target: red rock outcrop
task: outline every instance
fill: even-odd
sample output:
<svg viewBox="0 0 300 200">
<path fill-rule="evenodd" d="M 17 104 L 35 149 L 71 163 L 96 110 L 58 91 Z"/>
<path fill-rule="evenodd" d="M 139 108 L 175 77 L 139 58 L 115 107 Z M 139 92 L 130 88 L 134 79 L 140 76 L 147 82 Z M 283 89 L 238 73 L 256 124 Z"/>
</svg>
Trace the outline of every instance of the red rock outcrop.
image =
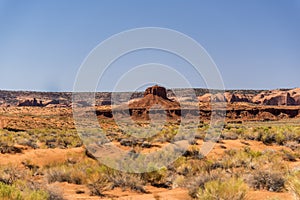
<svg viewBox="0 0 300 200">
<path fill-rule="evenodd" d="M 209 93 L 207 93 L 203 95 L 198 97 L 199 102 L 211 102 L 211 97 L 214 102 L 219 102 L 226 101 L 229 103 L 240 103 L 238 102 L 251 103 L 260 105 L 281 106 L 295 106 L 300 105 L 300 88 L 295 88 L 297 89 L 287 90 L 273 90 L 260 92 L 259 94 L 247 93 L 246 94 L 247 90 L 242 93 L 234 92 L 236 91 L 230 92 L 225 92 L 224 95 L 220 94 L 213 95 Z"/>
<path fill-rule="evenodd" d="M 26 100 L 22 102 L 19 103 L 18 106 L 40 106 L 40 107 L 44 106 L 42 101 L 38 102 L 35 97 L 33 100 Z"/>
<path fill-rule="evenodd" d="M 156 85 L 155 86 L 149 87 L 145 90 L 144 95 L 145 98 L 148 95 L 158 96 L 164 99 L 168 99 L 167 96 L 167 92 L 166 88 Z"/>
<path fill-rule="evenodd" d="M 274 90 L 270 91 L 263 92 L 253 97 L 252 102 L 256 104 L 266 105 L 281 106 L 289 106 L 300 105 L 300 104 L 298 104 L 291 94 L 291 93 L 295 96 L 300 94 L 294 91 L 294 93 L 290 91 Z"/>
<path fill-rule="evenodd" d="M 165 109 L 174 108 L 179 108 L 179 106 L 180 106 L 178 102 L 171 100 L 167 98 L 167 92 L 165 88 L 157 85 L 156 85 L 146 89 L 144 93 L 144 97 L 140 99 L 138 99 L 129 103 L 129 107 L 130 109 L 139 108 L 144 108 L 148 109 L 157 104 L 165 108 Z"/>
</svg>

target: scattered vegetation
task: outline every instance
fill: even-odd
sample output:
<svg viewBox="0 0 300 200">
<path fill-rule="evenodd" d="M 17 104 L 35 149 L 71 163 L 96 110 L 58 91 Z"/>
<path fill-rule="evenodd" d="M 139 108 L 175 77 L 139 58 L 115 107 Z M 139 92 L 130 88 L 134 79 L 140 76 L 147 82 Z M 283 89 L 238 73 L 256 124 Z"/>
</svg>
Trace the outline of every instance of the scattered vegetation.
<svg viewBox="0 0 300 200">
<path fill-rule="evenodd" d="M 297 199 L 300 193 L 299 172 L 293 172 L 285 163 L 298 162 L 300 157 L 300 127 L 291 125 L 275 126 L 260 125 L 253 127 L 246 124 L 227 124 L 224 129 L 218 142 L 223 145 L 222 156 L 206 157 L 200 151 L 200 144 L 205 137 L 208 125 L 204 123 L 199 126 L 194 139 L 189 139 L 189 148 L 173 163 L 157 171 L 146 173 L 137 174 L 121 172 L 104 166 L 86 155 L 74 156 L 70 155 L 66 161 L 61 163 L 54 163 L 44 166 L 37 165 L 28 160 L 22 162 L 22 168 L 10 165 L 0 167 L 0 199 L 14 199 L 37 200 L 41 199 L 58 200 L 63 199 L 61 194 L 45 186 L 57 182 L 66 182 L 81 185 L 86 185 L 89 189 L 91 195 L 106 196 L 106 191 L 116 188 L 124 190 L 130 190 L 141 193 L 148 193 L 145 186 L 150 185 L 156 187 L 173 189 L 177 187 L 186 188 L 192 198 L 205 200 L 220 199 L 241 200 L 245 199 L 249 190 L 266 190 L 273 192 L 291 191 Z M 82 143 L 75 130 L 52 129 L 38 129 L 24 130 L 16 132 L 12 130 L 0 130 L 0 152 L 4 154 L 13 153 L 21 153 L 27 149 L 70 148 L 81 147 Z M 154 147 L 161 147 L 167 143 L 173 143 L 179 127 L 178 123 L 170 123 L 156 135 L 152 136 L 146 140 L 140 138 L 136 139 L 128 133 L 124 133 L 117 129 L 114 124 L 107 124 L 107 134 L 109 138 L 127 150 L 136 151 L 150 150 Z M 283 148 L 279 150 L 252 150 L 249 140 L 256 140 L 268 145 L 278 145 Z M 226 140 L 241 140 L 244 148 L 236 149 L 226 146 Z M 42 180 L 40 184 L 35 184 L 32 180 Z M 185 131 L 190 130 L 185 127 Z"/>
</svg>

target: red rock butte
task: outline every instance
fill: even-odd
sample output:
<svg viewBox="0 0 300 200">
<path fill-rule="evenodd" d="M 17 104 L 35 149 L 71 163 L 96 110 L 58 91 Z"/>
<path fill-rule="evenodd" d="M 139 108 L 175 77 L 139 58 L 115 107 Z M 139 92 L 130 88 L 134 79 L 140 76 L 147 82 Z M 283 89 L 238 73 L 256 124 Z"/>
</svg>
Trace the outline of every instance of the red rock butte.
<svg viewBox="0 0 300 200">
<path fill-rule="evenodd" d="M 153 86 L 148 88 L 147 88 L 144 93 L 144 97 L 138 100 L 129 103 L 129 108 L 133 109 L 138 108 L 144 108 L 148 109 L 152 107 L 153 105 L 158 104 L 166 109 L 173 108 L 180 108 L 180 106 L 178 102 L 170 100 L 167 96 L 167 92 L 166 88 L 156 85 Z"/>
<path fill-rule="evenodd" d="M 146 97 L 148 95 L 158 96 L 164 99 L 168 99 L 167 96 L 167 92 L 166 88 L 156 85 L 155 85 L 151 87 L 149 87 L 147 88 L 144 93 L 144 97 Z"/>
</svg>

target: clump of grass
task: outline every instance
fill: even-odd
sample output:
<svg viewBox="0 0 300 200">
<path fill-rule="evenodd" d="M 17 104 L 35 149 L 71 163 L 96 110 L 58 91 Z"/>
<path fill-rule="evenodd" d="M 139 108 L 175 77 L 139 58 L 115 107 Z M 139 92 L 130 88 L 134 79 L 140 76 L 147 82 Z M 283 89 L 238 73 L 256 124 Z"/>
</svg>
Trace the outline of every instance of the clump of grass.
<svg viewBox="0 0 300 200">
<path fill-rule="evenodd" d="M 21 200 L 22 198 L 20 191 L 17 190 L 14 186 L 5 184 L 6 183 L 0 182 L 0 199 L 15 200 Z"/>
<path fill-rule="evenodd" d="M 248 189 L 247 185 L 242 181 L 244 180 L 233 178 L 231 178 L 227 180 L 215 180 L 209 181 L 205 183 L 203 188 L 199 188 L 199 190 L 197 194 L 197 199 L 202 200 L 216 200 L 220 199 L 227 200 L 242 200 L 246 198 L 246 196 Z"/>
<path fill-rule="evenodd" d="M 123 172 L 108 168 L 106 168 L 104 172 L 104 174 L 107 180 L 111 183 L 112 183 L 112 189 L 118 187 L 122 188 L 123 190 L 128 189 L 144 193 L 147 191 L 144 188 L 145 183 L 141 178 L 139 174 L 135 174 L 127 173 Z"/>
<path fill-rule="evenodd" d="M 30 186 L 26 181 L 17 181 L 15 184 L 11 185 L 0 182 L 0 199 L 7 200 L 63 200 L 62 196 L 53 193 L 49 190 L 47 190 L 40 188 L 35 185 L 34 186 Z"/>
<path fill-rule="evenodd" d="M 244 168 L 246 169 L 251 168 L 251 166 L 254 160 L 255 160 L 262 156 L 262 152 L 258 151 L 251 150 L 248 146 L 243 149 L 239 150 L 235 149 L 226 150 L 225 153 L 225 154 L 222 159 L 218 162 L 219 166 L 220 167 L 224 169 L 240 168 Z"/>
<path fill-rule="evenodd" d="M 199 176 L 193 177 L 188 180 L 185 181 L 186 187 L 188 188 L 189 194 L 192 198 L 198 198 L 199 196 L 199 190 L 204 189 L 207 182 L 213 181 L 219 179 L 221 175 L 217 173 L 201 173 L 203 174 L 199 174 Z"/>
<path fill-rule="evenodd" d="M 107 191 L 108 190 L 112 189 L 112 183 L 110 183 L 106 177 L 102 176 L 100 177 L 94 181 L 88 184 L 88 189 L 89 187 L 92 196 L 105 196 L 103 192 Z"/>
<path fill-rule="evenodd" d="M 79 185 L 84 183 L 86 179 L 86 174 L 75 166 L 59 165 L 61 166 L 52 167 L 47 170 L 46 175 L 48 182 L 48 183 L 59 182 L 66 182 L 75 184 L 79 184 Z"/>
<path fill-rule="evenodd" d="M 289 189 L 293 194 L 295 198 L 296 199 L 300 199 L 300 171 L 299 171 L 292 173 L 288 178 L 288 187 Z"/>
<path fill-rule="evenodd" d="M 26 192 L 24 196 L 23 194 L 23 199 L 26 200 L 46 200 L 50 199 L 50 196 L 48 192 L 43 190 L 32 190 L 34 191 L 29 191 L 26 195 Z"/>
</svg>

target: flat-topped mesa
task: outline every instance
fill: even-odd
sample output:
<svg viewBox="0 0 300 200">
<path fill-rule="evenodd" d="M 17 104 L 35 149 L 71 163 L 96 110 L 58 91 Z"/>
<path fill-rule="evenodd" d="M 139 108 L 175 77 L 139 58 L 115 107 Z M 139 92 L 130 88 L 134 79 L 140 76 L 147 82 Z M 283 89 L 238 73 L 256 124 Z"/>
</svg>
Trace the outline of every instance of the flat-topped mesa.
<svg viewBox="0 0 300 200">
<path fill-rule="evenodd" d="M 167 98 L 167 92 L 166 88 L 156 85 L 146 89 L 144 93 L 144 97 L 133 101 L 129 102 L 129 108 L 132 109 L 143 109 L 148 110 L 157 104 L 163 107 L 165 108 L 163 109 L 178 109 L 181 107 L 180 106 L 179 102 Z"/>
<path fill-rule="evenodd" d="M 167 92 L 166 88 L 156 85 L 155 85 L 151 87 L 149 87 L 147 88 L 144 93 L 144 97 L 146 97 L 148 95 L 158 96 L 164 99 L 168 99 L 167 96 Z"/>
</svg>

